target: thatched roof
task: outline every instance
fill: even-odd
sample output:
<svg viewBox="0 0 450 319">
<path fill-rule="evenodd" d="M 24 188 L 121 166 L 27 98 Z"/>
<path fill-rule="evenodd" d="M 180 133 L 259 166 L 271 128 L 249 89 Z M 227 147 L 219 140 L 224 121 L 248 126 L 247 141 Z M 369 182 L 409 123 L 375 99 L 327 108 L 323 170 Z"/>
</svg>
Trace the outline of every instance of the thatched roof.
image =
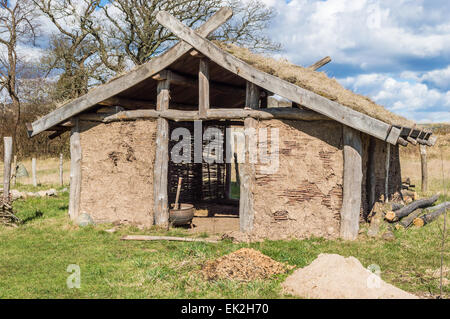
<svg viewBox="0 0 450 319">
<path fill-rule="evenodd" d="M 258 54 L 253 53 L 248 49 L 229 44 L 220 43 L 216 42 L 222 49 L 258 69 L 301 87 L 314 92 L 329 99 L 351 108 L 357 111 L 392 125 L 405 126 L 410 127 L 414 125 L 414 122 L 393 113 L 389 111 L 382 106 L 377 104 L 367 97 L 355 93 L 345 88 L 334 79 L 330 78 L 323 72 L 314 71 L 310 69 L 293 64 L 284 59 L 276 59 Z"/>
</svg>

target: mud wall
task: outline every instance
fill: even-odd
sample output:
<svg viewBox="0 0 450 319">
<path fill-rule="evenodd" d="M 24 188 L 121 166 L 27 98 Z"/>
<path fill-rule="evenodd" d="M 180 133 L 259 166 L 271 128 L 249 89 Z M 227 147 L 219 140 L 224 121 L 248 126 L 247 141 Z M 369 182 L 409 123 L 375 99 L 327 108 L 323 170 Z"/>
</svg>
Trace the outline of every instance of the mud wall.
<svg viewBox="0 0 450 319">
<path fill-rule="evenodd" d="M 259 128 L 279 128 L 279 167 L 277 172 L 273 174 L 261 174 L 261 164 L 256 164 L 256 184 L 254 190 L 254 205 L 255 215 L 253 236 L 273 239 L 294 238 L 304 238 L 314 236 L 335 237 L 339 235 L 339 218 L 342 200 L 343 164 L 342 139 L 342 125 L 336 122 L 326 121 L 318 121 L 312 122 L 271 120 L 258 122 Z M 278 221 L 274 218 L 274 212 L 285 209 L 288 213 L 288 220 Z"/>
<path fill-rule="evenodd" d="M 131 122 L 118 122 L 106 124 L 101 124 L 90 122 L 81 122 L 82 174 L 80 213 L 87 213 L 92 216 L 95 222 L 117 222 L 149 226 L 153 224 L 153 168 L 155 156 L 156 121 L 150 120 Z"/>
</svg>

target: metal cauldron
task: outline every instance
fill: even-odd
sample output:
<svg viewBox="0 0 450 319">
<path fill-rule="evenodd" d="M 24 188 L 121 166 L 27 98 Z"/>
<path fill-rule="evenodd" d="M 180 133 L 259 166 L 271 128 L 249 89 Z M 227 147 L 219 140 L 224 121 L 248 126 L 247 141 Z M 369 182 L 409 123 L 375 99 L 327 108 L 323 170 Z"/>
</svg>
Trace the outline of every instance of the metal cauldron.
<svg viewBox="0 0 450 319">
<path fill-rule="evenodd" d="M 170 209 L 169 214 L 169 223 L 174 226 L 179 226 L 184 225 L 191 224 L 194 216 L 195 212 L 194 206 L 191 204 L 179 204 L 179 208 L 177 209 Z"/>
</svg>

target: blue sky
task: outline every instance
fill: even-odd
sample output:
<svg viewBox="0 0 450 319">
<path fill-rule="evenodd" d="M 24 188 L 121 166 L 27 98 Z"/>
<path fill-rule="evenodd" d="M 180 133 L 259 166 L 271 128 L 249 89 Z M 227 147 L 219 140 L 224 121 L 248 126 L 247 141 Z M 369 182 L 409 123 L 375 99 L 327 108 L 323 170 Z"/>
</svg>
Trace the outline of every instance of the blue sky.
<svg viewBox="0 0 450 319">
<path fill-rule="evenodd" d="M 282 44 L 284 49 L 280 55 L 299 65 L 308 65 L 328 55 L 334 60 L 321 70 L 334 77 L 347 88 L 370 97 L 390 110 L 418 122 L 450 122 L 450 2 L 446 0 L 398 0 L 394 1 L 382 0 L 290 0 L 263 0 L 267 5 L 275 8 L 278 13 L 268 32 L 270 37 Z"/>
<path fill-rule="evenodd" d="M 261 0 L 268 6 L 273 7 L 277 12 L 277 16 L 271 24 L 267 32 L 272 39 L 282 44 L 284 50 L 275 56 L 286 58 L 293 63 L 306 66 L 326 56 L 331 56 L 333 61 L 321 69 L 346 87 L 356 92 L 367 96 L 394 112 L 418 122 L 450 122 L 450 0 L 289 0 Z M 43 47 L 30 47 L 30 44 L 21 44 L 19 52 L 24 60 L 34 60 L 43 54 Z M 42 42 L 56 29 L 50 21 L 42 21 Z"/>
</svg>

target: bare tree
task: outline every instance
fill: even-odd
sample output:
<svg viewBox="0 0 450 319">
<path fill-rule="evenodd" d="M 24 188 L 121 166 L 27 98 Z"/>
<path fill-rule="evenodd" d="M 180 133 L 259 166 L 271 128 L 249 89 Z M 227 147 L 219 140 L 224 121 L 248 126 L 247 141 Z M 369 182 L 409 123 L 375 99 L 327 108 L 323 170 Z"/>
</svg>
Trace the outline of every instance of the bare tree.
<svg viewBox="0 0 450 319">
<path fill-rule="evenodd" d="M 16 122 L 14 128 L 13 136 L 14 144 L 21 113 L 21 101 L 18 93 L 17 82 L 20 70 L 19 62 L 20 58 L 18 52 L 18 44 L 36 40 L 38 26 L 37 21 L 37 15 L 31 0 L 10 1 L 6 0 L 0 0 L 0 79 L 0 91 L 6 90 L 16 113 Z"/>
<path fill-rule="evenodd" d="M 270 51 L 280 49 L 279 45 L 271 41 L 264 35 L 264 31 L 270 21 L 274 18 L 275 12 L 266 6 L 259 0 L 244 1 L 240 0 L 150 0 L 146 1 L 140 0 L 109 0 L 102 6 L 104 14 L 110 23 L 101 30 L 96 32 L 96 37 L 100 43 L 102 61 L 108 60 L 108 49 L 113 48 L 114 55 L 121 51 L 134 65 L 139 65 L 149 60 L 153 56 L 163 52 L 178 39 L 156 21 L 155 16 L 158 11 L 165 10 L 190 27 L 194 27 L 206 20 L 223 6 L 229 6 L 233 9 L 234 17 L 231 21 L 227 23 L 209 38 L 251 47 L 258 50 Z"/>
<path fill-rule="evenodd" d="M 56 70 L 62 71 L 58 81 L 55 93 L 55 99 L 60 101 L 80 96 L 87 92 L 90 80 L 94 79 L 100 82 L 106 82 L 107 74 L 103 66 L 103 62 L 98 59 L 99 45 L 94 35 L 96 30 L 93 26 L 94 17 L 100 4 L 101 0 L 32 0 L 39 9 L 56 27 L 59 32 L 51 38 L 49 47 L 46 55 L 43 59 L 43 63 L 49 72 Z M 110 69 L 114 69 L 111 65 Z"/>
</svg>

